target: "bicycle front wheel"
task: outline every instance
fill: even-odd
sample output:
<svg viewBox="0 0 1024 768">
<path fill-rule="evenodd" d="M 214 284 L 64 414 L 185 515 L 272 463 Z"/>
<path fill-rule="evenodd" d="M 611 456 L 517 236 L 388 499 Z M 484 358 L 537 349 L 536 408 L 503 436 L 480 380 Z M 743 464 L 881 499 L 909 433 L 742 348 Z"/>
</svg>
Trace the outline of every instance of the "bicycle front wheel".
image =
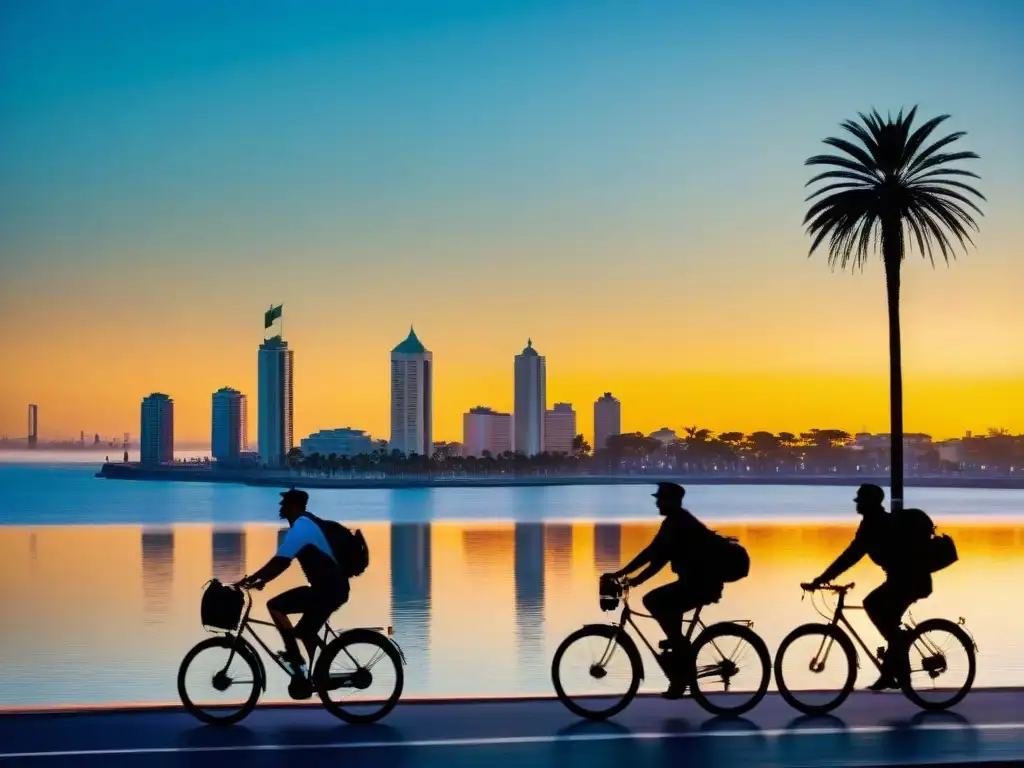
<svg viewBox="0 0 1024 768">
<path fill-rule="evenodd" d="M 902 687 L 905 696 L 918 706 L 928 711 L 942 711 L 958 704 L 972 688 L 976 673 L 976 657 L 974 643 L 963 628 L 949 620 L 938 618 L 924 621 L 911 630 L 907 638 L 910 673 Z"/>
<path fill-rule="evenodd" d="M 402 660 L 394 644 L 377 631 L 366 629 L 355 629 L 343 632 L 326 647 L 316 666 L 314 686 L 325 708 L 336 717 L 351 724 L 363 724 L 376 722 L 391 712 L 398 703 L 404 687 L 404 672 Z"/>
<path fill-rule="evenodd" d="M 551 671 L 553 684 L 558 698 L 565 707 L 578 716 L 593 720 L 603 720 L 621 712 L 637 694 L 642 674 L 641 663 L 637 653 L 622 628 L 610 625 L 590 625 L 575 631 L 565 638 L 554 654 Z"/>
<path fill-rule="evenodd" d="M 186 654 L 179 667 L 177 682 L 179 696 L 186 710 L 200 721 L 210 724 L 231 724 L 239 722 L 252 712 L 259 698 L 262 686 L 259 663 L 247 645 L 228 637 L 213 637 L 197 644 Z"/>
<path fill-rule="evenodd" d="M 857 674 L 856 650 L 848 636 L 834 625 L 818 624 L 806 624 L 797 628 L 784 638 L 777 651 L 774 666 L 775 677 L 780 695 L 790 706 L 807 715 L 820 715 L 832 711 L 843 703 L 853 690 Z"/>
<path fill-rule="evenodd" d="M 691 691 L 696 702 L 709 713 L 722 716 L 739 716 L 753 709 L 766 696 L 771 676 L 771 658 L 766 643 L 750 628 L 741 624 L 727 622 L 714 625 L 702 632 L 695 642 L 692 651 L 694 667 L 691 673 Z"/>
</svg>

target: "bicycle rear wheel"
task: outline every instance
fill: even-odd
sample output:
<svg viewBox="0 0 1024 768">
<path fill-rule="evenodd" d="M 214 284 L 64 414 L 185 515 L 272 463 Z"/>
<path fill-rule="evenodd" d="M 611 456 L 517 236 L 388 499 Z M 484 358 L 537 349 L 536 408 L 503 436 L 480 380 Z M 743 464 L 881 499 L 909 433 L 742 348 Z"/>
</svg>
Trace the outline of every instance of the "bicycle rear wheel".
<svg viewBox="0 0 1024 768">
<path fill-rule="evenodd" d="M 257 704 L 262 687 L 259 663 L 246 643 L 228 637 L 214 637 L 200 642 L 185 655 L 179 667 L 177 685 L 179 696 L 186 710 L 200 721 L 210 724 L 231 724 L 239 722 L 251 713 Z M 214 697 L 223 694 L 224 700 Z"/>
<path fill-rule="evenodd" d="M 315 670 L 314 686 L 324 706 L 331 714 L 348 723 L 361 724 L 376 722 L 391 712 L 398 703 L 404 687 L 404 672 L 402 660 L 394 644 L 378 632 L 367 629 L 353 629 L 341 633 L 324 650 Z"/>
<path fill-rule="evenodd" d="M 911 630 L 907 637 L 909 667 L 910 673 L 902 687 L 904 695 L 916 705 L 928 711 L 941 711 L 959 704 L 972 688 L 976 673 L 976 656 L 974 642 L 963 628 L 951 621 L 939 617 L 924 621 Z"/>
<path fill-rule="evenodd" d="M 566 637 L 557 649 L 552 660 L 551 675 L 557 697 L 565 707 L 578 716 L 593 720 L 603 720 L 621 712 L 637 694 L 642 674 L 642 666 L 638 654 L 622 628 L 610 625 L 590 625 L 577 630 Z"/>
<path fill-rule="evenodd" d="M 807 715 L 820 715 L 832 711 L 843 703 L 853 690 L 857 674 L 856 650 L 848 636 L 834 625 L 818 624 L 807 624 L 796 628 L 783 639 L 777 651 L 774 666 L 775 677 L 780 695 L 790 706 Z M 824 678 L 826 667 L 829 674 Z"/>
<path fill-rule="evenodd" d="M 691 655 L 695 665 L 691 673 L 691 689 L 693 697 L 700 706 L 712 714 L 723 716 L 738 716 L 752 710 L 766 696 L 771 676 L 771 659 L 769 650 L 763 640 L 747 625 L 725 622 L 707 628 L 696 638 Z"/>
</svg>

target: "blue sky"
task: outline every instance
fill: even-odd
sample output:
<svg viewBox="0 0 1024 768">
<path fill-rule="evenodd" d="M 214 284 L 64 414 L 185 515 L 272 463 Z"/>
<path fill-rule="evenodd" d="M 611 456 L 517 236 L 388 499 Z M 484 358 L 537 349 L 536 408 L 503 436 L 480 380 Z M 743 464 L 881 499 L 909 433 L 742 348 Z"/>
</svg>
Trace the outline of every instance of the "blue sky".
<svg viewBox="0 0 1024 768">
<path fill-rule="evenodd" d="M 98 429 L 129 418 L 144 390 L 162 388 L 157 346 L 188 355 L 188 339 L 216 324 L 227 348 L 220 386 L 252 373 L 248 318 L 283 300 L 311 371 L 336 349 L 372 368 L 414 321 L 428 344 L 450 349 L 448 368 L 469 377 L 471 349 L 500 345 L 502 356 L 477 362 L 500 373 L 528 335 L 576 371 L 597 369 L 609 345 L 629 346 L 636 370 L 662 366 L 643 338 L 679 339 L 712 316 L 716 346 L 692 349 L 686 359 L 706 371 L 730 369 L 772 344 L 777 366 L 799 366 L 808 343 L 782 314 L 796 310 L 819 314 L 820 364 L 830 369 L 885 371 L 885 358 L 875 341 L 843 340 L 843 357 L 827 352 L 828 341 L 849 333 L 848 314 L 862 312 L 871 330 L 885 321 L 875 281 L 856 293 L 821 262 L 808 264 L 802 224 L 806 158 L 857 111 L 919 106 L 923 117 L 950 112 L 949 130 L 967 130 L 989 200 L 977 251 L 954 275 L 908 272 L 905 321 L 910 370 L 1024 375 L 1005 349 L 1024 313 L 1014 295 L 1023 281 L 1024 140 L 1024 2 L 805 2 L 505 2 L 207 2 L 7 0 L 0 11 L 0 301 L 8 318 L 10 352 L 34 373 L 1 385 L 0 429 L 22 422 L 22 403 L 42 395 L 97 413 Z M 135 372 L 117 406 L 101 392 L 65 396 L 51 381 L 101 358 L 105 367 Z M 83 315 L 120 328 L 122 345 L 82 337 Z M 357 421 L 377 400 L 340 384 Z M 948 363 L 948 339 L 987 338 Z M 327 408 L 327 390 L 310 400 L 310 410 Z M 571 317 L 587 317 L 586 327 L 569 334 Z M 958 307 L 955 321 L 933 307 Z"/>
</svg>

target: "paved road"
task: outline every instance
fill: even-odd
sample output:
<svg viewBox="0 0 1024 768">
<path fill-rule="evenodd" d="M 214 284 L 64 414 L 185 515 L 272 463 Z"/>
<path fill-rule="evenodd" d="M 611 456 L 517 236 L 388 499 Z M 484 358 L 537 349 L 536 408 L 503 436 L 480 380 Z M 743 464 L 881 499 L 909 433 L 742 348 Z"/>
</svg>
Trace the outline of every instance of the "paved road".
<svg viewBox="0 0 1024 768">
<path fill-rule="evenodd" d="M 0 764 L 42 768 L 120 768 L 127 766 L 218 768 L 317 765 L 461 768 L 527 766 L 534 768 L 635 768 L 651 766 L 823 766 L 920 765 L 960 762 L 1024 765 L 1024 690 L 974 691 L 953 713 L 923 714 L 897 693 L 853 695 L 833 718 L 800 718 L 773 694 L 745 719 L 727 721 L 709 717 L 691 701 L 668 702 L 656 697 L 641 697 L 613 721 L 602 723 L 581 722 L 554 700 L 487 702 L 409 703 L 400 705 L 384 722 L 366 727 L 341 724 L 316 706 L 261 707 L 239 726 L 205 727 L 180 710 L 59 714 L 11 714 L 0 716 Z"/>
</svg>

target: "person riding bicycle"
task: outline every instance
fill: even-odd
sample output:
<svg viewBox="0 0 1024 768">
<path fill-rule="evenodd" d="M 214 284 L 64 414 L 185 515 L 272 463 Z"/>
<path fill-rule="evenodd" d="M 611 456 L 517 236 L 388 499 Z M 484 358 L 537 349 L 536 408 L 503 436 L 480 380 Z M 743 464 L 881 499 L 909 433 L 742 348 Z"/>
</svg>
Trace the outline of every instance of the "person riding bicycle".
<svg viewBox="0 0 1024 768">
<path fill-rule="evenodd" d="M 822 574 L 806 586 L 816 588 L 832 581 L 857 563 L 866 555 L 886 573 L 886 580 L 864 598 L 863 605 L 865 612 L 887 643 L 880 678 L 868 688 L 873 691 L 900 687 L 899 682 L 909 671 L 902 651 L 904 635 L 900 627 L 903 615 L 913 603 L 930 595 L 932 591 L 932 578 L 929 570 L 912 557 L 908 557 L 894 515 L 886 511 L 883 505 L 885 495 L 882 488 L 873 484 L 864 484 L 859 487 L 855 499 L 856 510 L 863 518 L 851 543 Z"/>
<path fill-rule="evenodd" d="M 709 565 L 704 556 L 713 533 L 688 510 L 681 505 L 686 491 L 680 484 L 662 481 L 653 495 L 660 514 L 665 518 L 651 543 L 621 569 L 601 578 L 611 578 L 626 586 L 638 586 L 654 576 L 668 563 L 678 577 L 676 581 L 657 587 L 643 596 L 643 604 L 665 633 L 667 639 L 660 645 L 666 653 L 667 667 L 672 670 L 669 687 L 663 694 L 664 698 L 678 699 L 685 689 L 682 664 L 687 657 L 687 642 L 682 630 L 682 620 L 686 613 L 699 607 L 718 602 L 723 594 L 724 582 Z M 627 575 L 645 565 L 645 569 L 632 578 Z"/>
<path fill-rule="evenodd" d="M 278 655 L 287 666 L 294 681 L 308 682 L 308 672 L 297 642 L 297 637 L 305 645 L 310 663 L 318 644 L 319 632 L 331 615 L 347 601 L 349 596 L 349 582 L 320 526 L 307 511 L 308 493 L 294 488 L 281 493 L 280 517 L 288 521 L 289 527 L 275 554 L 262 568 L 239 582 L 239 586 L 261 589 L 287 569 L 293 559 L 297 559 L 309 584 L 284 591 L 266 602 L 268 611 L 285 644 L 285 652 Z M 309 686 L 301 686 L 289 692 L 297 698 L 308 698 L 312 692 Z M 303 614 L 294 628 L 288 618 L 289 614 Z"/>
</svg>

